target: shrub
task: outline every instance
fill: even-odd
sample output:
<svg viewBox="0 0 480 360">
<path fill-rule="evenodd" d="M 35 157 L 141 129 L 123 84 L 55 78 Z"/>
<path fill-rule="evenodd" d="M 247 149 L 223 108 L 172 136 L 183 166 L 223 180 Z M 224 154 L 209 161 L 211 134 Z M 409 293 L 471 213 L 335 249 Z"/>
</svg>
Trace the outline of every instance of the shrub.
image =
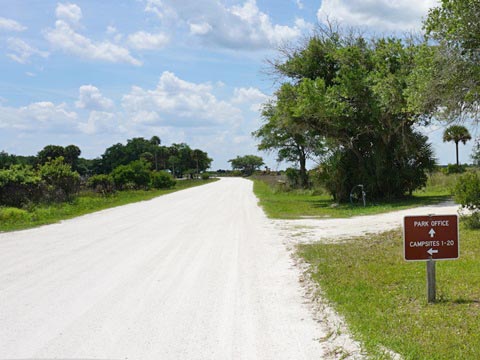
<svg viewBox="0 0 480 360">
<path fill-rule="evenodd" d="M 158 172 L 153 172 L 151 176 L 151 185 L 153 188 L 160 189 L 164 189 L 171 188 L 175 186 L 176 182 L 172 175 L 169 173 L 164 171 L 160 171 Z"/>
<path fill-rule="evenodd" d="M 9 223 L 20 222 L 25 221 L 30 219 L 30 216 L 27 211 L 21 209 L 15 208 L 0 208 L 0 221 L 2 222 Z"/>
<path fill-rule="evenodd" d="M 292 168 L 288 168 L 285 170 L 285 174 L 288 180 L 290 186 L 294 188 L 298 187 L 300 183 L 300 172 L 298 169 Z"/>
<path fill-rule="evenodd" d="M 32 168 L 27 166 L 14 165 L 5 170 L 0 170 L 0 204 L 2 205 L 18 207 L 24 206 L 30 202 L 38 201 L 41 197 L 42 193 L 41 178 L 34 172 Z"/>
<path fill-rule="evenodd" d="M 470 172 L 461 176 L 458 180 L 455 186 L 454 193 L 456 201 L 462 205 L 462 207 L 466 208 L 470 210 L 480 210 L 480 178 L 477 172 Z"/>
<path fill-rule="evenodd" d="M 477 212 L 474 212 L 470 215 L 465 215 L 461 217 L 462 220 L 467 228 L 472 229 L 480 229 L 480 211 L 475 211 Z"/>
<path fill-rule="evenodd" d="M 442 170 L 445 174 L 449 175 L 450 174 L 460 174 L 465 172 L 466 171 L 466 167 L 465 165 L 449 164 L 448 164 L 446 168 L 442 168 Z"/>
<path fill-rule="evenodd" d="M 470 228 L 480 228 L 480 178 L 477 172 L 470 172 L 463 175 L 459 178 L 457 182 L 454 190 L 455 200 L 462 205 L 462 207 L 472 211 L 472 215 L 466 220 L 465 224 Z"/>
<path fill-rule="evenodd" d="M 126 165 L 121 165 L 115 168 L 112 173 L 112 177 L 115 184 L 118 189 L 126 189 L 127 184 L 133 184 L 134 188 L 147 188 L 150 183 L 151 179 L 151 175 L 148 164 L 141 160 L 137 160 L 130 163 Z"/>
<path fill-rule="evenodd" d="M 71 165 L 65 163 L 63 157 L 59 157 L 48 161 L 40 167 L 39 172 L 41 178 L 44 182 L 46 186 L 44 197 L 47 201 L 52 201 L 59 202 L 69 200 L 78 192 L 80 184 L 80 176 L 78 173 L 71 170 Z"/>
<path fill-rule="evenodd" d="M 210 178 L 210 174 L 208 173 L 202 173 L 201 175 L 201 179 L 204 180 L 208 180 Z"/>
<path fill-rule="evenodd" d="M 87 182 L 87 187 L 95 191 L 104 195 L 110 194 L 114 192 L 114 184 L 115 186 L 113 179 L 111 175 L 99 174 L 101 175 L 95 175 L 90 177 Z"/>
</svg>

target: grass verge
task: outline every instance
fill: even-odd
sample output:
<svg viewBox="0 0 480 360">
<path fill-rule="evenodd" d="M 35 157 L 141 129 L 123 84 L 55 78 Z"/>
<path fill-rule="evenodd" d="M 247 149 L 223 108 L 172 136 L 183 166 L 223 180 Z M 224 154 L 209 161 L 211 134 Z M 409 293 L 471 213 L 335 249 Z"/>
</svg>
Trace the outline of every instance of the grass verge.
<svg viewBox="0 0 480 360">
<path fill-rule="evenodd" d="M 426 298 L 426 266 L 424 262 L 405 262 L 403 258 L 401 233 L 397 231 L 364 238 L 356 238 L 342 244 L 323 244 L 299 245 L 298 252 L 310 265 L 312 279 L 320 285 L 324 296 L 331 301 L 335 309 L 343 316 L 354 335 L 361 340 L 373 358 L 383 358 L 382 346 L 397 352 L 406 359 L 480 359 L 480 289 L 479 285 L 480 273 L 480 249 L 478 242 L 480 231 L 467 230 L 462 227 L 460 235 L 461 239 L 461 252 L 459 261 L 437 261 L 437 304 L 428 304 Z"/>
<path fill-rule="evenodd" d="M 329 195 L 316 195 L 311 191 L 281 191 L 261 180 L 257 179 L 253 179 L 254 183 L 254 192 L 259 199 L 259 203 L 270 218 L 283 219 L 296 219 L 304 217 L 315 217 L 322 218 L 327 217 L 344 218 L 361 215 L 370 215 L 405 209 L 414 207 L 430 205 L 451 199 L 448 189 L 428 189 L 414 193 L 414 196 L 402 200 L 398 200 L 390 202 L 382 202 L 368 203 L 366 207 L 360 206 L 353 206 L 349 204 L 335 204 Z"/>
<path fill-rule="evenodd" d="M 210 179 L 208 180 L 186 180 L 178 181 L 175 187 L 171 189 L 156 190 L 142 191 L 144 190 L 128 191 L 121 191 L 106 197 L 91 193 L 83 193 L 73 201 L 68 203 L 52 204 L 48 205 L 44 204 L 37 205 L 28 210 L 13 208 L 0 208 L 0 231 L 9 231 L 25 229 L 48 224 L 109 208 L 124 205 L 135 202 L 149 200 L 153 198 L 189 188 L 206 184 L 219 179 Z"/>
</svg>

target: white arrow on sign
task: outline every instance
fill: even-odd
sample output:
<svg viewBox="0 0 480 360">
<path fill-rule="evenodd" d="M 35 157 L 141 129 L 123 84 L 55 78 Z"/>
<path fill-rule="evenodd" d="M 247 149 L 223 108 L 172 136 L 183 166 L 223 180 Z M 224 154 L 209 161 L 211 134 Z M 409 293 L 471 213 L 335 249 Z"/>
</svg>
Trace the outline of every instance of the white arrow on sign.
<svg viewBox="0 0 480 360">
<path fill-rule="evenodd" d="M 430 254 L 431 257 L 433 254 L 437 254 L 438 252 L 438 250 L 435 250 L 431 248 L 428 250 L 427 249 L 427 253 Z"/>
<path fill-rule="evenodd" d="M 432 227 L 429 232 L 431 238 L 433 238 L 436 233 L 434 229 Z"/>
</svg>

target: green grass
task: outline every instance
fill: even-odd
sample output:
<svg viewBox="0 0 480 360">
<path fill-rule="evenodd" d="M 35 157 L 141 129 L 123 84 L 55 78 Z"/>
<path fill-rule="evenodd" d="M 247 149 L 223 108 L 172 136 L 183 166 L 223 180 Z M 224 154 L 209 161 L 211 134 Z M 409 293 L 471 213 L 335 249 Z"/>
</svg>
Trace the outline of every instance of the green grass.
<svg viewBox="0 0 480 360">
<path fill-rule="evenodd" d="M 259 179 L 254 179 L 254 191 L 260 202 L 259 202 L 269 217 L 279 219 L 296 219 L 304 217 L 315 217 L 322 218 L 326 217 L 343 218 L 361 215 L 370 215 L 399 210 L 438 203 L 450 199 L 450 193 L 448 189 L 440 188 L 431 189 L 427 188 L 421 191 L 414 193 L 414 197 L 388 202 L 383 202 L 367 203 L 367 207 L 359 206 L 353 206 L 349 204 L 334 204 L 331 196 L 323 194 L 317 195 L 311 191 L 282 191 Z"/>
<path fill-rule="evenodd" d="M 156 197 L 218 180 L 219 179 L 210 179 L 208 180 L 187 180 L 177 181 L 175 188 L 162 190 L 156 190 L 144 191 L 140 190 L 134 191 L 122 191 L 106 197 L 91 193 L 83 193 L 72 202 L 48 205 L 44 204 L 38 205 L 28 210 L 13 208 L 0 208 L 0 231 L 8 231 L 19 230 L 57 222 L 63 220 L 105 209 L 140 201 L 149 200 Z"/>
<path fill-rule="evenodd" d="M 437 304 L 428 304 L 426 298 L 426 266 L 424 262 L 407 262 L 403 260 L 402 239 L 399 231 L 385 233 L 381 235 L 359 238 L 340 244 L 316 244 L 299 246 L 298 252 L 311 266 L 312 279 L 319 284 L 325 296 L 345 319 L 354 336 L 362 341 L 367 351 L 375 358 L 383 358 L 381 347 L 385 347 L 398 353 L 406 359 L 480 359 L 480 248 L 478 244 L 480 237 L 480 231 L 469 231 L 462 227 L 460 235 L 461 240 L 460 259 L 452 261 L 437 261 Z"/>
</svg>

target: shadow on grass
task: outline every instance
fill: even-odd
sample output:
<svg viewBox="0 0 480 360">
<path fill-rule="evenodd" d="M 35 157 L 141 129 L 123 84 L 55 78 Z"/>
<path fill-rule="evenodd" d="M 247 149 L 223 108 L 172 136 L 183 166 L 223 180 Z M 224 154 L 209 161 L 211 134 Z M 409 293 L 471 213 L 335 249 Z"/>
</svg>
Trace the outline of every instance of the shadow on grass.
<svg viewBox="0 0 480 360">
<path fill-rule="evenodd" d="M 434 304 L 446 304 L 465 305 L 469 305 L 476 304 L 480 306 L 480 300 L 476 299 L 469 299 L 463 298 L 451 299 L 447 297 L 443 297 L 441 296 L 435 300 Z"/>
<path fill-rule="evenodd" d="M 383 206 L 392 208 L 412 205 L 421 206 L 436 205 L 440 206 L 447 201 L 452 200 L 451 196 L 445 195 L 433 195 L 431 196 L 414 196 L 402 199 L 398 199 L 389 201 L 377 201 L 367 202 L 366 208 L 379 207 Z M 360 203 L 356 204 L 344 203 L 337 204 L 334 200 L 314 200 L 310 201 L 305 201 L 311 203 L 313 207 L 318 208 L 336 208 L 346 210 L 354 209 L 359 208 L 363 208 L 363 205 Z"/>
</svg>

